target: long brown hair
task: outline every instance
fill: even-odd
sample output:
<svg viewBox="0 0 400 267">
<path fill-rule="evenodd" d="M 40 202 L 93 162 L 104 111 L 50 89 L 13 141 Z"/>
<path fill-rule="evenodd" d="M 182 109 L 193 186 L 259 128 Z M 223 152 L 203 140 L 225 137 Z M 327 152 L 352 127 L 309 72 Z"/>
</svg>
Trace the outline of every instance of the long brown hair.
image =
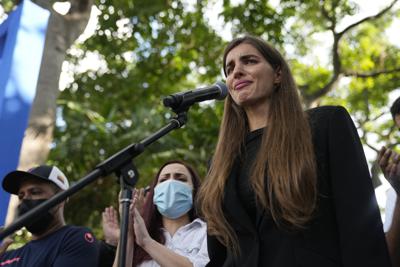
<svg viewBox="0 0 400 267">
<path fill-rule="evenodd" d="M 270 97 L 270 105 L 268 114 L 265 114 L 268 124 L 263 135 L 260 149 L 255 160 L 250 177 L 250 181 L 258 202 L 269 211 L 277 226 L 289 229 L 302 229 L 311 218 L 316 205 L 316 166 L 310 126 L 306 114 L 303 110 L 295 82 L 288 65 L 280 53 L 273 47 L 257 37 L 246 36 L 230 41 L 225 50 L 223 60 L 224 72 L 227 54 L 234 48 L 243 43 L 249 44 L 258 50 L 273 68 L 281 73 L 281 81 Z M 249 132 L 249 128 L 245 111 L 228 96 L 225 101 L 224 110 L 218 141 L 210 169 L 199 193 L 200 210 L 207 223 L 209 233 L 216 236 L 220 242 L 235 252 L 239 252 L 237 238 L 233 230 L 225 218 L 222 207 L 225 183 L 230 174 L 234 162 L 244 145 L 245 135 Z"/>
<path fill-rule="evenodd" d="M 174 164 L 181 164 L 187 169 L 190 174 L 193 187 L 193 207 L 188 213 L 190 221 L 192 221 L 197 218 L 198 218 L 198 214 L 196 206 L 196 199 L 197 195 L 200 185 L 200 181 L 199 176 L 193 167 L 187 163 L 183 161 L 177 160 L 170 160 L 165 163 L 161 166 L 151 184 L 150 189 L 146 196 L 146 201 L 144 204 L 142 212 L 141 212 L 149 233 L 152 238 L 156 241 L 162 244 L 165 244 L 165 238 L 162 230 L 163 226 L 162 221 L 162 216 L 157 209 L 153 201 L 154 189 L 158 182 L 159 176 L 161 172 L 167 165 Z M 138 265 L 144 261 L 152 259 L 150 255 L 142 248 L 135 244 L 133 260 L 133 267 Z"/>
</svg>

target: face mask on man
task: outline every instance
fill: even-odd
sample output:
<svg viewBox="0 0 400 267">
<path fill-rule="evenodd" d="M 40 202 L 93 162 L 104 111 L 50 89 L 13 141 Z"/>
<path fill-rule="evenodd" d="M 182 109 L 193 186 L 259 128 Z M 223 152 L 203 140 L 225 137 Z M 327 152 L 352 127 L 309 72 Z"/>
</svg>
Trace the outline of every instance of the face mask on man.
<svg viewBox="0 0 400 267">
<path fill-rule="evenodd" d="M 192 189 L 190 186 L 185 183 L 171 179 L 163 182 L 157 185 L 154 189 L 154 194 L 153 201 L 157 208 L 160 213 L 164 216 L 171 219 L 175 219 L 180 217 L 187 213 L 191 209 L 193 204 Z"/>
<path fill-rule="evenodd" d="M 48 211 L 46 211 L 43 215 L 36 219 L 26 225 L 25 226 L 28 231 L 35 235 L 38 235 L 45 232 L 54 220 L 54 215 Z M 25 199 L 17 206 L 18 212 L 18 216 L 20 216 L 24 214 L 43 203 L 44 202 L 49 199 Z"/>
</svg>

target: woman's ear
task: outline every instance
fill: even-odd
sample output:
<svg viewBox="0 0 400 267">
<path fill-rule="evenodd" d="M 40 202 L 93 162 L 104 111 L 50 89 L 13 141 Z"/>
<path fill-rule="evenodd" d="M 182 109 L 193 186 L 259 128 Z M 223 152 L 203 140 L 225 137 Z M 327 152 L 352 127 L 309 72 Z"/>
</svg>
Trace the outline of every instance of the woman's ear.
<svg viewBox="0 0 400 267">
<path fill-rule="evenodd" d="M 281 79 L 282 73 L 281 69 L 279 67 L 275 70 L 274 75 L 274 84 L 279 84 L 281 83 Z"/>
</svg>

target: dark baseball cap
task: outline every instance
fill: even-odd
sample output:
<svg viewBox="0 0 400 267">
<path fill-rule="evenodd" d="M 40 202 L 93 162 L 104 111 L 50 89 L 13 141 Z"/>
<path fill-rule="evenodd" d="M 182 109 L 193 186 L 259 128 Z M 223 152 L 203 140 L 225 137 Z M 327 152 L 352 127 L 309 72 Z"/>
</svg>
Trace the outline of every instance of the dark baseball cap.
<svg viewBox="0 0 400 267">
<path fill-rule="evenodd" d="M 31 169 L 27 171 L 13 171 L 7 174 L 4 178 L 2 184 L 3 189 L 8 192 L 12 194 L 18 194 L 19 187 L 24 180 L 34 178 L 32 179 L 37 179 L 50 182 L 54 184 L 60 188 L 60 189 L 64 190 L 68 189 L 69 185 L 68 180 L 64 174 L 60 169 L 55 166 L 43 165 Z"/>
</svg>

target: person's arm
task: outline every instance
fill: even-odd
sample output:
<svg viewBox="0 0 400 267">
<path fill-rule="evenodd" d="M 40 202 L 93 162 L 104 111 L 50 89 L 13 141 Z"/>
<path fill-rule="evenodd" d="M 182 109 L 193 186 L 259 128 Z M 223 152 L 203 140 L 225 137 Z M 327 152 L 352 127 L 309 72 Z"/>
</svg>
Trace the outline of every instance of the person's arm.
<svg viewBox="0 0 400 267">
<path fill-rule="evenodd" d="M 379 152 L 378 157 L 379 165 L 381 169 L 384 176 L 392 186 L 398 196 L 400 191 L 400 170 L 399 155 L 395 152 L 383 146 Z M 386 234 L 386 239 L 390 256 L 391 257 L 392 265 L 396 267 L 400 266 L 400 202 L 399 198 L 397 197 L 392 217 L 392 221 L 390 223 L 390 227 Z"/>
<path fill-rule="evenodd" d="M 360 140 L 357 131 L 351 118 L 344 108 L 340 107 L 335 109 L 329 117 L 328 134 L 328 156 L 327 160 L 336 218 L 339 235 L 340 249 L 342 257 L 343 266 L 377 266 L 382 267 L 391 266 L 381 219 L 368 166 Z"/>
<path fill-rule="evenodd" d="M 390 227 L 387 233 L 386 232 L 386 237 L 389 253 L 391 257 L 392 265 L 392 266 L 396 267 L 400 267 L 400 219 L 399 221 L 400 215 L 400 199 L 398 198 L 397 197 L 395 207 L 393 215 L 393 219 Z"/>
<path fill-rule="evenodd" d="M 136 208 L 134 210 L 134 227 L 135 233 L 136 243 L 144 249 L 160 266 L 167 267 L 193 267 L 192 262 L 187 258 L 178 254 L 151 238 L 148 232 L 142 217 Z"/>
</svg>

